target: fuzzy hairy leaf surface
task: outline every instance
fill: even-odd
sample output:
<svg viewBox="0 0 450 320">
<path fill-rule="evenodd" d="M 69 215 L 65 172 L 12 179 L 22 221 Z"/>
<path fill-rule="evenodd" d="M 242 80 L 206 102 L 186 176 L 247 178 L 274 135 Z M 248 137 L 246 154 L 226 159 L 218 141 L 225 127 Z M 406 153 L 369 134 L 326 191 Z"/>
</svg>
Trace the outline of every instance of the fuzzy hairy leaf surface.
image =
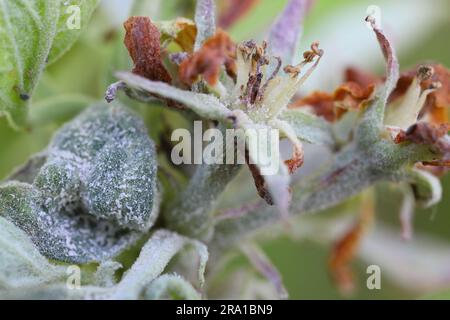
<svg viewBox="0 0 450 320">
<path fill-rule="evenodd" d="M 125 108 L 118 105 L 108 106 L 102 104 L 91 107 L 58 131 L 47 149 L 45 162 L 38 172 L 36 166 L 31 166 L 34 177 L 33 184 L 11 181 L 0 187 L 0 215 L 5 216 L 28 234 L 43 254 L 54 259 L 71 262 L 82 263 L 105 260 L 116 255 L 134 241 L 153 224 L 156 218 L 158 204 L 156 192 L 156 151 L 141 119 Z M 15 177 L 23 178 L 16 173 Z M 24 180 L 32 180 L 27 176 Z"/>
<path fill-rule="evenodd" d="M 32 94 L 42 72 L 48 62 L 53 62 L 59 57 L 74 43 L 81 31 L 77 29 L 69 29 L 66 23 L 69 18 L 66 12 L 67 8 L 61 0 L 43 1 L 34 0 L 30 1 L 20 0 L 21 1 L 4 0 L 0 2 L 0 40 L 2 44 L 2 50 L 0 54 L 0 72 L 4 75 L 0 79 L 0 114 L 6 114 L 13 123 L 19 126 L 23 126 L 26 120 L 27 107 Z M 86 24 L 97 3 L 97 0 L 73 0 L 70 4 L 78 6 L 82 25 Z"/>
<path fill-rule="evenodd" d="M 208 257 L 208 249 L 204 244 L 198 241 L 187 238 L 166 230 L 161 229 L 156 231 L 142 249 L 140 255 L 133 265 L 124 276 L 116 288 L 114 296 L 115 299 L 130 299 L 137 298 L 144 287 L 158 277 L 164 270 L 173 257 L 182 250 L 192 246 L 198 253 L 200 258 L 198 269 L 198 276 L 201 287 L 204 283 L 204 274 Z"/>
<path fill-rule="evenodd" d="M 145 299 L 152 300 L 170 299 L 171 300 L 200 300 L 201 296 L 200 295 L 191 284 L 181 277 L 177 275 L 165 274 L 152 281 L 145 291 L 144 296 Z"/>
<path fill-rule="evenodd" d="M 174 100 L 182 104 L 191 109 L 200 116 L 208 119 L 219 120 L 223 120 L 232 115 L 230 110 L 223 105 L 217 98 L 211 95 L 182 90 L 160 82 L 151 81 L 137 75 L 127 72 L 119 72 L 117 75 L 119 79 L 125 82 L 129 87 L 140 90 L 166 98 Z"/>
<path fill-rule="evenodd" d="M 24 286 L 34 286 L 62 279 L 65 275 L 65 268 L 61 266 L 56 266 L 48 262 L 46 258 L 42 256 L 25 232 L 18 228 L 13 223 L 0 216 L 0 289 L 9 289 Z"/>
<path fill-rule="evenodd" d="M 280 118 L 285 121 L 289 123 L 295 132 L 298 138 L 307 142 L 314 144 L 329 145 L 333 145 L 333 136 L 329 124 L 325 120 L 310 113 L 300 110 L 292 109 L 288 109 L 281 114 Z"/>
</svg>

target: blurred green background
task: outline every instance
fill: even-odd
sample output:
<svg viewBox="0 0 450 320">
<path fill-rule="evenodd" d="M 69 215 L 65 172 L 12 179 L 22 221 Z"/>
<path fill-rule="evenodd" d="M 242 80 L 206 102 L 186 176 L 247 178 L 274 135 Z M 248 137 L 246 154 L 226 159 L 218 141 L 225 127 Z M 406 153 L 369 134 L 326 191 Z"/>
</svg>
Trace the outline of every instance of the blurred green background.
<svg viewBox="0 0 450 320">
<path fill-rule="evenodd" d="M 363 20 L 369 5 L 377 5 L 381 10 L 382 23 L 397 49 L 402 71 L 424 61 L 437 61 L 450 67 L 450 45 L 448 38 L 450 31 L 450 1 L 426 0 L 408 1 L 317 0 L 306 21 L 301 49 L 305 49 L 312 40 L 320 40 L 325 52 L 324 60 L 305 88 L 305 92 L 314 89 L 332 89 L 338 82 L 345 67 L 352 64 L 381 75 L 383 71 L 383 60 L 371 31 L 366 28 Z M 126 17 L 127 11 L 121 9 L 126 1 L 105 0 L 98 9 L 84 34 L 74 47 L 60 60 L 45 71 L 33 98 L 31 114 L 35 125 L 24 132 L 18 132 L 11 129 L 4 118 L 0 118 L 0 178 L 4 178 L 12 169 L 25 161 L 28 156 L 45 148 L 53 132 L 65 121 L 81 110 L 88 102 L 102 99 L 106 86 L 113 81 L 113 70 L 130 68 L 130 64 L 121 42 L 122 32 L 121 22 Z M 326 268 L 330 246 L 311 241 L 297 241 L 282 237 L 265 243 L 264 249 L 279 269 L 292 299 L 343 299 L 331 281 Z M 271 22 L 286 4 L 286 0 L 260 0 L 255 7 L 229 30 L 235 41 L 251 38 L 261 39 Z M 443 178 L 444 198 L 436 207 L 426 210 L 418 210 L 415 220 L 416 233 L 426 233 L 447 242 L 450 253 L 450 174 Z M 351 298 L 364 299 L 399 299 L 420 297 L 425 293 L 407 290 L 383 276 L 381 290 L 370 291 L 365 287 L 367 262 L 356 260 L 354 266 L 359 287 Z M 391 191 L 388 186 L 378 186 L 377 191 L 377 221 L 384 221 L 400 231 L 398 222 L 399 194 Z M 182 7 L 174 0 L 166 0 L 166 9 L 160 13 L 158 19 L 170 19 L 182 14 L 192 18 L 192 1 L 183 1 Z M 141 109 L 142 113 L 146 119 L 157 116 L 156 112 Z M 244 257 L 237 257 L 236 265 L 247 265 Z M 57 115 L 50 120 L 45 117 L 46 109 Z M 330 213 L 318 213 L 324 216 Z"/>
</svg>

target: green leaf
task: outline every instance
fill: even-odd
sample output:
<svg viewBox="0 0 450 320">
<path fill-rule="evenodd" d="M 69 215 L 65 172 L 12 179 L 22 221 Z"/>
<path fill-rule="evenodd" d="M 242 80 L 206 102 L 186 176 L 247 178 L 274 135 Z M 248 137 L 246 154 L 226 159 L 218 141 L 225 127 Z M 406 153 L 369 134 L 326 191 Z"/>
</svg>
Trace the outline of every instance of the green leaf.
<svg viewBox="0 0 450 320">
<path fill-rule="evenodd" d="M 75 94 L 66 94 L 53 96 L 46 99 L 34 103 L 29 113 L 29 122 L 32 127 L 44 126 L 48 124 L 61 123 L 69 120 L 75 116 L 90 105 L 92 105 L 95 101 L 91 98 L 83 95 Z"/>
<path fill-rule="evenodd" d="M 280 116 L 281 119 L 289 123 L 294 130 L 298 138 L 304 141 L 314 144 L 326 145 L 328 146 L 333 145 L 334 141 L 330 126 L 325 120 L 314 115 L 308 112 L 296 109 L 286 109 Z"/>
<path fill-rule="evenodd" d="M 54 259 L 78 263 L 106 260 L 114 256 L 134 242 L 153 225 L 158 213 L 159 203 L 156 187 L 156 151 L 153 143 L 149 138 L 143 121 L 127 109 L 118 105 L 108 106 L 101 104 L 88 109 L 57 132 L 47 150 L 44 165 L 42 159 L 30 164 L 12 176 L 29 182 L 34 175 L 33 184 L 12 181 L 0 186 L 0 215 L 5 216 L 25 231 L 43 254 Z"/>
<path fill-rule="evenodd" d="M 54 137 L 48 149 L 49 157 L 48 164 L 56 163 L 66 167 L 66 173 L 71 167 L 75 174 L 79 175 L 83 188 L 80 192 L 83 206 L 90 214 L 98 217 L 112 220 L 125 227 L 137 230 L 147 230 L 156 217 L 153 213 L 153 209 L 156 197 L 156 153 L 154 143 L 148 137 L 146 128 L 142 120 L 135 114 L 129 110 L 116 104 L 111 106 L 100 104 L 86 110 L 71 122 L 65 125 Z M 58 194 L 59 187 L 46 183 L 47 187 L 51 188 Z M 43 172 L 44 176 L 51 177 Z"/>
<path fill-rule="evenodd" d="M 114 299 L 137 299 L 143 288 L 159 276 L 164 270 L 175 255 L 187 247 L 193 247 L 198 252 L 200 259 L 200 263 L 198 269 L 198 274 L 201 287 L 204 283 L 204 274 L 208 257 L 208 251 L 206 246 L 199 241 L 190 239 L 169 231 L 160 229 L 154 233 L 142 249 L 138 258 L 132 266 L 123 277 L 115 289 Z"/>
<path fill-rule="evenodd" d="M 0 39 L 3 44 L 0 56 L 0 73 L 5 74 L 0 79 L 0 114 L 5 114 L 13 125 L 21 127 L 26 123 L 27 108 L 34 89 L 45 66 L 48 61 L 52 62 L 66 51 L 79 35 L 80 30 L 64 30 L 66 20 L 65 13 L 66 7 L 61 5 L 61 0 L 43 1 L 33 0 L 29 1 L 23 0 L 16 1 L 8 0 L 0 0 Z M 96 0 L 76 0 L 69 2 L 80 5 L 82 20 L 85 25 L 96 4 Z"/>
<path fill-rule="evenodd" d="M 60 15 L 57 24 L 57 29 L 54 38 L 51 50 L 48 57 L 48 64 L 51 64 L 60 58 L 63 54 L 67 52 L 76 41 L 81 33 L 84 31 L 88 24 L 92 14 L 100 1 L 98 0 L 71 0 L 69 1 L 62 1 L 60 9 Z M 78 13 L 77 6 L 79 9 L 79 16 L 80 28 L 73 29 L 68 27 L 72 22 L 71 16 L 75 18 Z M 74 19 L 73 22 L 77 22 Z"/>
<path fill-rule="evenodd" d="M 0 289 L 8 289 L 26 286 L 33 286 L 60 280 L 65 277 L 65 268 L 61 266 L 56 266 L 48 262 L 46 258 L 41 255 L 29 238 L 26 233 L 18 228 L 11 222 L 0 216 Z"/>
<path fill-rule="evenodd" d="M 34 88 L 44 67 L 56 33 L 56 23 L 59 17 L 59 1 L 24 1 L 0 0 L 0 37 L 2 45 L 2 50 L 0 56 L 0 72 L 4 75 L 0 79 L 0 112 L 7 113 L 17 125 L 24 125 L 26 118 L 26 109 Z"/>
<path fill-rule="evenodd" d="M 152 81 L 128 72 L 117 72 L 117 77 L 126 83 L 129 87 L 147 92 L 155 95 L 174 100 L 182 104 L 191 109 L 200 116 L 207 119 L 224 120 L 231 116 L 232 112 L 228 109 L 214 96 L 205 94 L 182 90 L 161 82 Z"/>
<path fill-rule="evenodd" d="M 422 207 L 427 208 L 436 204 L 442 199 L 442 186 L 440 181 L 437 177 L 426 171 L 414 168 L 405 170 L 404 177 L 400 178 L 403 180 L 410 183 L 414 191 L 415 202 Z"/>
<path fill-rule="evenodd" d="M 144 299 L 153 300 L 169 299 L 174 300 L 200 300 L 201 296 L 190 283 L 178 275 L 173 275 L 165 274 L 152 281 L 147 288 L 144 293 Z"/>
<path fill-rule="evenodd" d="M 74 263 L 83 263 L 106 260 L 117 254 L 132 243 L 136 241 L 140 234 L 136 232 L 123 230 L 113 222 L 97 219 L 86 213 L 78 211 L 73 213 L 66 211 L 49 213 L 43 209 L 45 201 L 52 198 L 44 198 L 38 189 L 31 185 L 18 182 L 8 182 L 0 187 L 0 215 L 12 222 L 26 232 L 41 253 L 48 258 Z"/>
</svg>

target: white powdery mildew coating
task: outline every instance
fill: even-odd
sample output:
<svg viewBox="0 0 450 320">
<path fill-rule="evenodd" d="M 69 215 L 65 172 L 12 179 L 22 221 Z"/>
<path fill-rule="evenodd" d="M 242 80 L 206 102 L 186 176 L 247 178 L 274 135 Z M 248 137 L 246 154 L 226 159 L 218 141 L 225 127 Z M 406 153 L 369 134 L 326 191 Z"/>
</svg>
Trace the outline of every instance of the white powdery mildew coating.
<svg viewBox="0 0 450 320">
<path fill-rule="evenodd" d="M 47 160 L 35 177 L 33 185 L 16 182 L 10 182 L 0 188 L 0 214 L 11 220 L 28 234 L 42 253 L 48 257 L 59 260 L 77 263 L 84 263 L 92 261 L 102 261 L 116 255 L 149 228 L 156 218 L 156 154 L 153 142 L 149 139 L 143 122 L 135 115 L 123 107 L 99 105 L 91 108 L 63 127 L 55 136 L 48 149 Z"/>
<path fill-rule="evenodd" d="M 144 124 L 136 115 L 121 107 L 107 107 L 102 105 L 89 110 L 67 125 L 56 135 L 49 149 L 49 161 L 55 158 L 64 162 L 70 172 L 69 166 L 75 166 L 81 181 L 80 197 L 83 205 L 89 214 L 117 222 L 119 225 L 132 229 L 144 231 L 149 227 L 148 222 L 152 213 L 156 184 L 156 172 L 155 149 L 153 143 L 148 137 Z"/>
</svg>

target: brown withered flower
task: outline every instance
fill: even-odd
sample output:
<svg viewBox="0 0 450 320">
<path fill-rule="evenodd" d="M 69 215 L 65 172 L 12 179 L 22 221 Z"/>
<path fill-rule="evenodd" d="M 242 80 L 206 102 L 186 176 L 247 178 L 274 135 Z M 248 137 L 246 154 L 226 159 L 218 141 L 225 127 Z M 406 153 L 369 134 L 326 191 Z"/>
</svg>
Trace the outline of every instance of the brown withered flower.
<svg viewBox="0 0 450 320">
<path fill-rule="evenodd" d="M 193 54 L 182 61 L 179 67 L 179 77 L 182 82 L 187 85 L 192 85 L 198 78 L 201 75 L 209 85 L 213 86 L 217 84 L 219 77 L 222 65 L 225 66 L 228 75 L 232 77 L 236 77 L 236 67 L 235 58 L 236 46 L 225 31 L 218 30 L 214 36 L 206 40 L 201 48 Z"/>
</svg>

